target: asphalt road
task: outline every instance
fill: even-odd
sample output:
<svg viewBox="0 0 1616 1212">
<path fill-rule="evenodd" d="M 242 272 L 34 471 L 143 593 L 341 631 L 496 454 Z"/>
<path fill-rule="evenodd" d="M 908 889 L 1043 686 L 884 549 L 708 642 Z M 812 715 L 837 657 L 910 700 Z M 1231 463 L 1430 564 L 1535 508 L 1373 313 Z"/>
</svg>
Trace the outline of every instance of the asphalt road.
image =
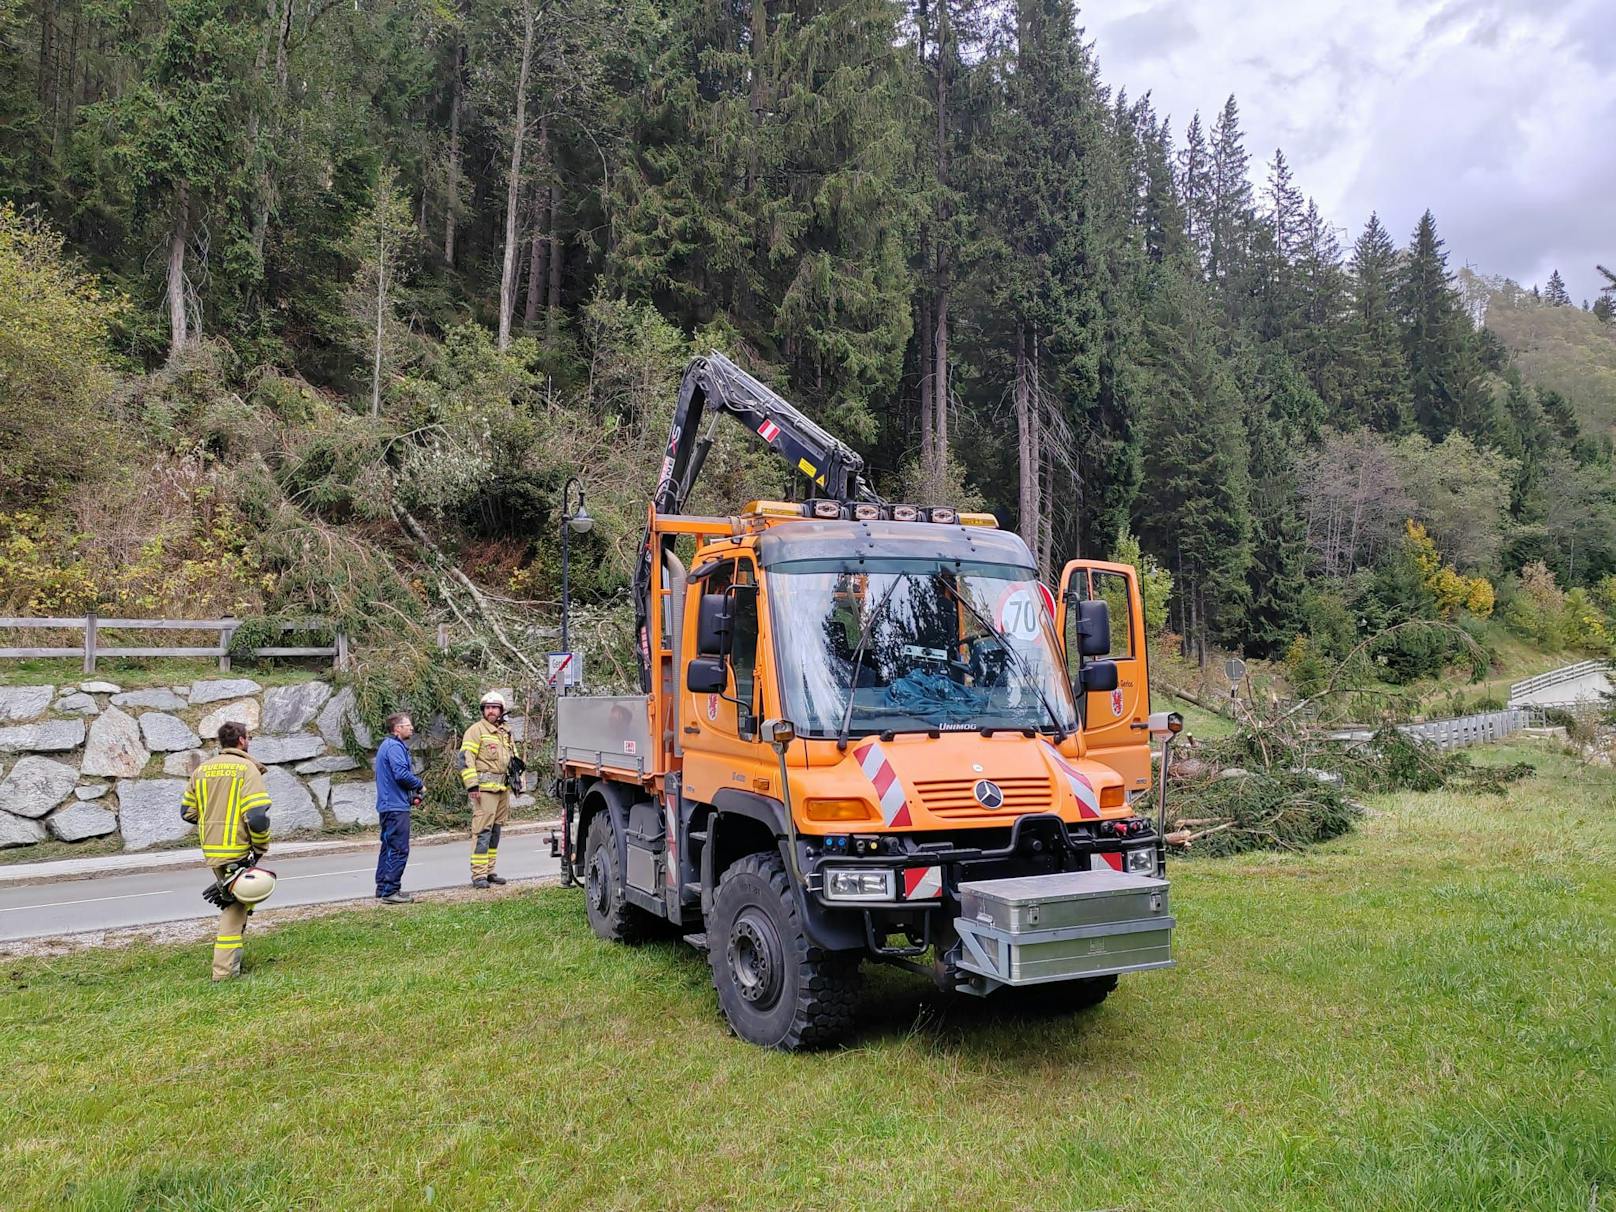
<svg viewBox="0 0 1616 1212">
<path fill-rule="evenodd" d="M 0 941 L 105 930 L 216 916 L 218 911 L 200 896 L 210 879 L 198 858 L 196 865 L 41 884 L 0 887 Z M 257 920 L 271 921 L 276 908 L 340 901 L 374 896 L 375 849 L 291 857 L 278 860 L 272 849 L 264 864 L 278 874 L 275 894 L 259 909 Z M 412 847 L 403 886 L 407 892 L 469 884 L 469 839 Z M 546 832 L 526 832 L 506 837 L 500 846 L 499 873 L 513 880 L 559 875 L 558 860 L 549 856 Z"/>
</svg>

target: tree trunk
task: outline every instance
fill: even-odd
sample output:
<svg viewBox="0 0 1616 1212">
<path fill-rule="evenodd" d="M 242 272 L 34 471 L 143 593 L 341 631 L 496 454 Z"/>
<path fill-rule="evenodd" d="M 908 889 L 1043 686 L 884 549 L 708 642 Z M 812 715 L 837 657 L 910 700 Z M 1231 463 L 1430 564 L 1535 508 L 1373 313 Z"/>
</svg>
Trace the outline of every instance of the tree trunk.
<svg viewBox="0 0 1616 1212">
<path fill-rule="evenodd" d="M 950 392 L 948 370 L 948 347 L 951 257 L 947 242 L 939 242 L 936 249 L 934 276 L 933 326 L 930 337 L 935 425 L 932 448 L 933 465 L 931 473 L 933 483 L 941 487 L 946 473 L 949 447 L 949 416 Z M 946 186 L 949 172 L 947 149 L 948 75 L 950 33 L 948 17 L 948 0 L 938 0 L 935 79 L 936 123 L 935 170 L 939 186 Z M 939 231 L 946 231 L 951 212 L 945 200 L 938 205 Z"/>
<path fill-rule="evenodd" d="M 1040 573 L 1045 580 L 1049 579 L 1052 567 L 1053 521 L 1052 510 L 1045 504 L 1053 499 L 1053 483 L 1055 470 L 1052 459 L 1041 457 L 1039 485 L 1039 542 L 1036 551 Z M 1041 395 L 1034 397 L 1041 401 Z"/>
<path fill-rule="evenodd" d="M 1041 391 L 1040 372 L 1041 343 L 1038 332 L 1034 329 L 1028 369 L 1030 404 L 1031 460 L 1030 481 L 1034 519 L 1033 538 L 1027 541 L 1036 558 L 1039 550 L 1038 536 L 1042 533 L 1044 505 L 1041 489 L 1041 479 L 1044 462 L 1044 402 Z"/>
<path fill-rule="evenodd" d="M 188 342 L 190 336 L 187 311 L 185 257 L 189 236 L 189 200 L 188 183 L 181 181 L 176 188 L 174 219 L 170 237 L 167 264 L 167 285 L 171 330 L 170 360 L 176 357 Z"/>
<path fill-rule="evenodd" d="M 517 87 L 511 161 L 508 185 L 497 348 L 502 351 L 509 347 L 515 300 L 519 205 L 521 193 L 521 165 L 526 129 L 526 95 L 531 67 L 535 22 L 532 0 L 523 0 L 523 39 Z"/>
<path fill-rule="evenodd" d="M 936 292 L 932 310 L 933 326 L 931 343 L 932 371 L 931 375 L 934 407 L 934 428 L 932 448 L 934 482 L 941 487 L 946 475 L 949 446 L 949 414 L 948 335 L 950 294 L 946 282 L 946 268 L 940 274 L 940 282 Z"/>
<path fill-rule="evenodd" d="M 445 265 L 450 268 L 454 266 L 456 225 L 461 154 L 460 120 L 462 105 L 465 48 L 463 44 L 456 48 L 452 86 L 446 192 L 445 229 L 443 256 Z"/>
<path fill-rule="evenodd" d="M 37 73 L 37 98 L 42 110 L 51 104 L 50 75 L 54 29 L 54 12 L 55 0 L 40 0 L 39 51 Z"/>
<path fill-rule="evenodd" d="M 371 402 L 371 417 L 380 417 L 380 385 L 383 349 L 388 257 L 386 246 L 386 223 L 379 225 L 378 240 L 376 314 L 373 354 L 373 372 Z"/>
<path fill-rule="evenodd" d="M 548 188 L 540 185 L 533 193 L 527 280 L 524 315 L 524 330 L 530 332 L 536 329 L 547 286 L 546 254 L 548 243 L 546 224 Z"/>
<path fill-rule="evenodd" d="M 546 325 L 548 334 L 553 337 L 557 331 L 560 319 L 562 264 L 561 244 L 558 232 L 558 218 L 561 196 L 559 180 L 551 182 L 549 193 L 549 208 L 548 289 Z"/>
<path fill-rule="evenodd" d="M 1037 538 L 1036 444 L 1024 323 L 1018 322 L 1016 329 L 1016 357 L 1013 396 L 1018 438 L 1018 495 L 1019 533 L 1030 549 L 1035 549 Z"/>
<path fill-rule="evenodd" d="M 547 241 L 548 184 L 544 179 L 548 174 L 549 159 L 548 152 L 549 121 L 547 116 L 541 120 L 538 158 L 540 167 L 533 190 L 528 276 L 524 318 L 524 328 L 531 333 L 537 326 L 541 306 L 547 286 Z"/>
<path fill-rule="evenodd" d="M 250 228 L 251 243 L 258 263 L 262 266 L 267 238 L 267 228 L 274 200 L 275 186 L 267 155 L 261 147 L 262 119 L 255 110 L 249 120 L 249 139 L 258 168 L 257 197 Z M 271 128 L 275 126 L 275 118 L 287 87 L 288 77 L 288 53 L 293 21 L 293 0 L 268 0 L 268 15 L 275 32 L 275 63 L 274 86 L 269 105 Z M 257 65 L 261 77 L 267 64 L 267 48 L 261 47 Z"/>
<path fill-rule="evenodd" d="M 933 495 L 934 482 L 934 440 L 935 420 L 933 386 L 933 358 L 931 346 L 931 336 L 933 324 L 931 312 L 932 297 L 929 289 L 922 284 L 918 306 L 918 351 L 920 458 L 920 476 L 924 494 L 929 498 Z"/>
</svg>

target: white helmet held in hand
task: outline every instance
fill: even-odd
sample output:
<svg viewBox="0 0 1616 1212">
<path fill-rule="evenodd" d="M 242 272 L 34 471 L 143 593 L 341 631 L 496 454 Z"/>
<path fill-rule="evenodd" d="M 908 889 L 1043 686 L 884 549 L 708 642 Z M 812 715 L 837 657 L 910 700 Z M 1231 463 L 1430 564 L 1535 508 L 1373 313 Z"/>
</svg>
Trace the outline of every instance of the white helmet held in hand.
<svg viewBox="0 0 1616 1212">
<path fill-rule="evenodd" d="M 276 876 L 269 870 L 254 866 L 241 869 L 227 882 L 227 890 L 236 900 L 249 905 L 260 903 L 271 895 L 276 885 Z"/>
</svg>

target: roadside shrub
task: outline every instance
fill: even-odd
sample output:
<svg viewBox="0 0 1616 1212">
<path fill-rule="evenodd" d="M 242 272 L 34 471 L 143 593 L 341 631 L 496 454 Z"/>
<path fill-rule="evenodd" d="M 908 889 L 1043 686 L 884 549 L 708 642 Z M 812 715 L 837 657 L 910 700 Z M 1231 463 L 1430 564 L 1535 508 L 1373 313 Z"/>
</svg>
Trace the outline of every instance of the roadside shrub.
<svg viewBox="0 0 1616 1212">
<path fill-rule="evenodd" d="M 0 401 L 0 502 L 37 502 L 55 489 L 116 465 L 115 427 L 106 403 L 115 384 L 109 347 L 110 327 L 126 309 L 124 302 L 110 297 L 66 255 L 62 237 L 41 221 L 0 203 Z"/>
</svg>

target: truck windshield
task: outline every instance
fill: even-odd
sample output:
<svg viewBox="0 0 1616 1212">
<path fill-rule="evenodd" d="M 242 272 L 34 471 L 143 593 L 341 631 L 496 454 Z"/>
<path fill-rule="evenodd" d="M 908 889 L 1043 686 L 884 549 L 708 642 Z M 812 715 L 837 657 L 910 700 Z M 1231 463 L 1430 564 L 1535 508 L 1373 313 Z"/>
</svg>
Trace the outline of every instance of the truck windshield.
<svg viewBox="0 0 1616 1212">
<path fill-rule="evenodd" d="M 836 737 L 851 702 L 849 734 L 981 728 L 1072 730 L 1076 714 L 1052 627 L 1031 571 L 1004 565 L 950 561 L 817 559 L 781 563 L 767 570 L 781 691 L 786 712 L 802 735 Z"/>
</svg>

